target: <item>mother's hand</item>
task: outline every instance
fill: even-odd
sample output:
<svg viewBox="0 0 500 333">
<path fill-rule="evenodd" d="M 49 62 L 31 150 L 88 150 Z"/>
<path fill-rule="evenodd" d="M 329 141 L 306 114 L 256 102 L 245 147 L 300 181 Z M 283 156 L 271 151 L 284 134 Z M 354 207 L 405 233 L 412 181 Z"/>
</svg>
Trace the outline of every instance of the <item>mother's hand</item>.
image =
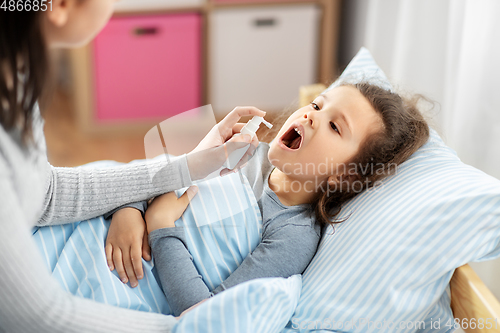
<svg viewBox="0 0 500 333">
<path fill-rule="evenodd" d="M 244 116 L 259 116 L 264 117 L 266 113 L 254 107 L 236 107 L 222 120 L 216 125 L 212 129 L 198 145 L 194 150 L 187 155 L 189 169 L 192 181 L 204 178 L 211 173 L 219 169 L 225 162 L 227 158 L 233 151 L 246 146 L 250 142 L 250 146 L 245 156 L 235 169 L 239 168 L 253 152 L 258 145 L 258 139 L 255 135 L 252 139 L 245 135 L 237 137 L 233 137 L 234 134 L 239 133 L 245 124 L 243 123 L 238 123 L 239 119 Z M 220 174 L 228 173 L 229 169 L 223 169 Z"/>
</svg>

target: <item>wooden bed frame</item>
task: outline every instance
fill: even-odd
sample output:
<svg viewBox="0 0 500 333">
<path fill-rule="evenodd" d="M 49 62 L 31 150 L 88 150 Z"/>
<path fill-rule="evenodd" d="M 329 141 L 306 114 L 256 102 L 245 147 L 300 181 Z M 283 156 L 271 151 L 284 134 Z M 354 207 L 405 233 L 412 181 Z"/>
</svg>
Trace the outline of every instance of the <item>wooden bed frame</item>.
<svg viewBox="0 0 500 333">
<path fill-rule="evenodd" d="M 466 332 L 500 332 L 500 303 L 482 281 L 470 266 L 467 264 L 456 269 L 450 282 L 451 292 L 451 307 L 455 318 L 460 320 L 462 329 Z M 322 84 L 315 84 L 301 87 L 299 94 L 299 105 L 303 106 L 308 104 L 327 87 Z M 491 329 L 483 328 L 481 329 L 477 327 L 477 322 L 481 317 L 484 323 L 487 318 L 491 318 L 490 323 L 496 318 L 499 325 L 498 329 L 493 328 Z M 470 327 L 473 322 L 476 324 L 474 329 Z"/>
</svg>

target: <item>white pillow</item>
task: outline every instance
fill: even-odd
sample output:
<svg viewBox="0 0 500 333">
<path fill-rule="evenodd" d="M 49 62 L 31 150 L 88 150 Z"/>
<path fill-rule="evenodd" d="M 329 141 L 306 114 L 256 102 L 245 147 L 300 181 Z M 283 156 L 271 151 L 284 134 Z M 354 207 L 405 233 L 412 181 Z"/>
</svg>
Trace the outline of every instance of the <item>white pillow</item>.
<svg viewBox="0 0 500 333">
<path fill-rule="evenodd" d="M 445 145 L 435 131 L 431 129 L 431 136 L 428 142 L 398 168 L 397 173 L 384 181 L 382 187 L 362 193 L 346 204 L 338 218 L 346 218 L 345 222 L 326 229 L 316 254 L 303 276 L 303 290 L 295 313 L 285 331 L 294 331 L 298 329 L 337 329 L 341 331 L 367 332 L 371 331 L 392 332 L 411 332 L 419 330 L 446 332 L 452 328 L 453 316 L 450 307 L 449 283 L 455 268 L 472 261 L 492 259 L 500 256 L 500 181 L 460 161 L 455 152 Z M 373 82 L 384 82 L 385 87 L 391 86 L 367 50 L 362 49 L 347 68 L 340 79 L 347 77 L 358 77 Z M 400 324 L 406 326 L 398 330 Z"/>
<path fill-rule="evenodd" d="M 285 325 L 293 313 L 300 295 L 301 285 L 301 275 L 295 275 L 288 278 L 263 278 L 251 280 L 233 287 L 209 299 L 183 316 L 173 329 L 173 333 L 190 333 L 194 332 L 201 333 L 270 333 L 279 332 Z"/>
</svg>

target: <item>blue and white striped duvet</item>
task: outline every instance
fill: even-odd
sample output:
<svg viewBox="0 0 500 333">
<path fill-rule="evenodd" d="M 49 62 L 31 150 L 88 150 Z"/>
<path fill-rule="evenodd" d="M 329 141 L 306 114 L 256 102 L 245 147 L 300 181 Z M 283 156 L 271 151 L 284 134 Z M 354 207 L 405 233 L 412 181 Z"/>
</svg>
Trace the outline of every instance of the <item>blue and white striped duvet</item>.
<svg viewBox="0 0 500 333">
<path fill-rule="evenodd" d="M 90 220 L 64 225 L 35 228 L 33 236 L 53 276 L 60 284 L 62 288 L 73 294 L 100 302 L 126 308 L 144 311 L 170 313 L 170 309 L 155 276 L 156 272 L 151 262 L 143 261 L 145 275 L 136 288 L 131 288 L 120 281 L 116 271 L 110 272 L 107 266 L 104 248 L 110 221 L 98 217 Z M 185 227 L 188 246 L 198 270 L 209 287 L 214 289 L 235 270 L 246 256 L 255 248 L 260 241 L 262 224 L 260 213 L 255 197 L 245 177 L 239 174 L 233 174 L 198 184 L 199 191 L 182 217 L 176 223 Z M 104 161 L 100 163 L 92 163 L 90 167 L 105 167 L 117 164 L 113 162 Z"/>
<path fill-rule="evenodd" d="M 57 226 L 49 226 L 36 229 L 33 236 L 40 249 L 48 267 L 52 271 L 52 275 L 60 284 L 63 289 L 73 294 L 100 302 L 125 308 L 150 312 L 169 313 L 170 309 L 156 280 L 150 263 L 143 260 L 145 277 L 139 283 L 138 288 L 132 288 L 122 283 L 115 271 L 111 272 L 107 266 L 104 250 L 105 241 L 110 222 L 100 217 L 86 221 Z"/>
<path fill-rule="evenodd" d="M 173 333 L 273 333 L 280 332 L 286 324 L 293 313 L 299 299 L 301 287 L 301 280 L 300 275 L 295 275 L 287 279 L 281 278 L 264 278 L 252 280 L 229 289 L 221 293 L 187 313 L 173 329 Z"/>
</svg>

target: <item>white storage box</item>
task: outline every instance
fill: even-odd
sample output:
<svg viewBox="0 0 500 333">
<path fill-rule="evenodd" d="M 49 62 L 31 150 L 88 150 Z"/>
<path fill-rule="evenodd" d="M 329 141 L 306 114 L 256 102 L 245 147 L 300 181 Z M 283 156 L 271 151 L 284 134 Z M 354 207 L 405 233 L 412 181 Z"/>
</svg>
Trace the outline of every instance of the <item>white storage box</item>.
<svg viewBox="0 0 500 333">
<path fill-rule="evenodd" d="M 115 3 L 115 12 L 124 12 L 147 11 L 174 8 L 184 7 L 188 7 L 197 6 L 205 3 L 207 0 L 121 0 Z"/>
<path fill-rule="evenodd" d="M 218 116 L 224 115 L 236 106 L 249 105 L 258 107 L 266 111 L 279 111 L 297 101 L 297 92 L 300 85 L 311 84 L 317 82 L 317 69 L 319 45 L 320 9 L 314 4 L 284 5 L 234 8 L 221 8 L 214 11 L 210 21 L 210 60 L 209 100 Z"/>
</svg>

